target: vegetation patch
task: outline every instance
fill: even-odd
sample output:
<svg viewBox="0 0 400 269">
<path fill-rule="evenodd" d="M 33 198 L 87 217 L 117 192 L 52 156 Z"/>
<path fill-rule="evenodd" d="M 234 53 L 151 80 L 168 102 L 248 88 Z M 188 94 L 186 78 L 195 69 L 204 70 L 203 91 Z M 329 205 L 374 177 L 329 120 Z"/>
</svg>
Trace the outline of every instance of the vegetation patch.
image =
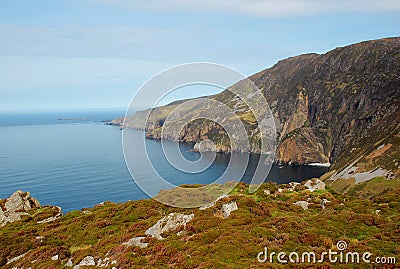
<svg viewBox="0 0 400 269">
<path fill-rule="evenodd" d="M 115 263 L 105 268 L 190 268 L 251 268 L 260 266 L 256 257 L 266 246 L 271 251 L 314 251 L 318 253 L 335 248 L 336 242 L 343 239 L 353 251 L 368 251 L 377 256 L 392 256 L 400 260 L 400 190 L 387 190 L 382 194 L 360 198 L 353 196 L 343 196 L 331 188 L 312 192 L 300 187 L 293 191 L 289 190 L 289 186 L 265 183 L 253 194 L 248 194 L 248 185 L 239 183 L 226 198 L 221 199 L 212 206 L 203 210 L 173 208 L 151 200 L 132 201 L 122 204 L 108 202 L 83 211 L 72 211 L 54 222 L 39 224 L 32 219 L 8 224 L 0 229 L 0 260 L 3 268 L 23 267 L 48 268 L 62 268 L 71 258 L 74 266 L 87 256 L 92 256 L 96 261 L 107 258 Z M 143 241 L 149 243 L 148 247 L 127 246 L 122 244 L 132 238 L 145 235 L 146 230 L 159 220 L 173 212 L 188 214 L 194 214 L 194 218 L 181 228 L 164 234 L 165 239 L 147 238 Z M 229 217 L 222 219 L 216 215 L 222 205 L 233 201 L 237 202 L 238 210 L 232 212 Z M 378 178 L 368 182 L 370 188 L 377 188 L 386 179 Z M 305 210 L 293 203 L 297 201 L 309 201 L 309 209 Z M 26 254 L 23 258 L 7 265 L 7 261 L 22 254 Z M 360 184 L 353 192 L 357 194 L 365 188 Z M 263 266 L 279 268 L 279 263 L 267 264 Z M 302 268 L 318 268 L 313 264 L 304 264 Z M 329 200 L 324 210 L 321 205 L 323 199 Z M 329 268 L 333 265 L 326 262 L 318 265 Z M 347 183 L 343 182 L 336 188 L 345 189 Z M 37 214 L 42 214 L 47 208 L 38 210 Z M 220 186 L 214 185 L 215 191 L 220 190 Z M 172 190 L 165 194 L 172 195 L 176 190 Z M 194 189 L 200 186 L 183 186 Z M 56 255 L 60 258 L 56 260 L 51 258 Z"/>
</svg>

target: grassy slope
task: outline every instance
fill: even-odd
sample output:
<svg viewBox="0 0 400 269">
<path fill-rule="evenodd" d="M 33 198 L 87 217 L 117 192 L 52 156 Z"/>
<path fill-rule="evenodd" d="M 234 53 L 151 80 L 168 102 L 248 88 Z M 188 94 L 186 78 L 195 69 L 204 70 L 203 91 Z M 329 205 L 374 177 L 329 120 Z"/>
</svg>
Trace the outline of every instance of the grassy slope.
<svg viewBox="0 0 400 269">
<path fill-rule="evenodd" d="M 123 204 L 106 203 L 90 209 L 85 213 L 81 211 L 70 212 L 55 222 L 47 224 L 37 224 L 33 219 L 26 219 L 0 228 L 0 264 L 6 268 L 17 266 L 40 268 L 61 268 L 69 258 L 73 257 L 74 264 L 78 263 L 84 256 L 93 255 L 96 259 L 104 258 L 107 252 L 111 260 L 116 260 L 118 268 L 248 268 L 263 266 L 256 261 L 256 254 L 268 246 L 271 251 L 311 251 L 320 252 L 333 248 L 338 240 L 347 240 L 350 250 L 362 252 L 369 251 L 380 256 L 394 256 L 400 261 L 400 191 L 387 192 L 384 196 L 376 196 L 372 199 L 360 199 L 342 196 L 331 191 L 319 191 L 312 193 L 304 190 L 277 192 L 278 185 L 267 183 L 254 194 L 246 194 L 247 186 L 241 184 L 235 189 L 230 197 L 219 201 L 215 207 L 205 210 L 172 208 L 151 200 L 134 201 Z M 186 234 L 179 236 L 175 232 L 164 235 L 165 240 L 147 239 L 150 244 L 147 248 L 129 247 L 120 245 L 133 237 L 143 235 L 146 230 L 161 218 L 170 212 L 195 213 L 194 219 L 186 225 Z M 226 219 L 220 219 L 216 213 L 222 204 L 232 200 L 236 201 L 239 208 Z M 292 203 L 310 198 L 313 203 L 307 211 Z M 4 265 L 5 260 L 27 252 L 26 256 L 13 264 Z M 323 211 L 319 204 L 322 197 L 331 200 Z M 58 254 L 61 260 L 52 261 L 51 257 Z M 266 189 L 271 191 L 271 195 L 264 194 Z M 378 215 L 375 210 L 381 210 Z M 42 241 L 37 236 L 43 236 Z M 275 269 L 278 263 L 273 263 Z M 344 269 L 351 267 L 343 265 Z"/>
<path fill-rule="evenodd" d="M 341 163 L 337 163 L 323 178 L 328 185 L 334 190 L 341 193 L 353 195 L 360 197 L 370 197 L 387 191 L 400 189 L 400 129 L 398 128 L 395 134 L 390 134 L 385 136 L 373 145 L 369 147 L 364 147 L 354 148 L 355 150 L 348 155 L 346 160 Z M 373 171 L 378 168 L 382 168 L 390 172 L 387 177 L 377 177 L 371 180 L 357 184 L 355 184 L 354 178 L 344 179 L 342 178 L 335 181 L 330 181 L 330 176 L 339 171 L 354 161 L 352 160 L 359 160 L 353 165 L 358 167 L 357 172 Z"/>
</svg>

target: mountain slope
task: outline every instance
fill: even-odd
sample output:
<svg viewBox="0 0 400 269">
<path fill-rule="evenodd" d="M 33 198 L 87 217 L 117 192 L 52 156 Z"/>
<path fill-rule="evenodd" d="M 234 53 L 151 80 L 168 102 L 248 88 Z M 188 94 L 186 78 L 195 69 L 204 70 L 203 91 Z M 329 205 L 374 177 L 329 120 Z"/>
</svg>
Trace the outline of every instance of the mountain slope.
<svg viewBox="0 0 400 269">
<path fill-rule="evenodd" d="M 350 150 L 360 145 L 365 146 L 364 140 L 374 143 L 398 129 L 399 120 L 400 74 L 400 38 L 394 38 L 360 43 L 343 48 L 336 49 L 323 55 L 309 55 L 296 57 L 280 62 L 272 68 L 261 72 L 251 77 L 258 87 L 262 88 L 265 96 L 272 105 L 280 136 L 280 142 L 277 159 L 286 162 L 293 161 L 300 164 L 309 161 L 333 161 L 345 158 Z M 305 151 L 297 155 L 293 149 L 304 147 Z M 317 147 L 311 146 L 317 143 Z M 307 153 L 314 153 L 316 156 Z"/>
<path fill-rule="evenodd" d="M 262 91 L 270 106 L 275 119 L 278 136 L 278 144 L 276 155 L 276 162 L 293 164 L 322 163 L 332 163 L 330 179 L 336 181 L 338 173 L 350 165 L 360 173 L 367 172 L 381 168 L 381 172 L 365 178 L 380 176 L 399 179 L 399 153 L 400 109 L 400 38 L 397 37 L 364 42 L 336 49 L 322 55 L 316 54 L 307 54 L 282 60 L 272 67 L 249 77 Z M 187 142 L 195 142 L 199 140 L 210 139 L 216 143 L 218 151 L 230 151 L 229 140 L 222 127 L 208 120 L 196 120 L 185 126 L 180 135 L 180 140 Z M 252 152 L 260 152 L 259 132 L 254 116 L 241 99 L 226 90 L 222 93 L 209 97 L 227 104 L 243 121 L 248 133 Z M 146 137 L 160 139 L 162 125 L 165 119 L 178 103 L 172 104 L 154 109 L 146 125 Z M 143 126 L 144 119 L 140 112 L 124 120 L 126 125 L 133 128 Z M 380 148 L 392 144 L 385 154 L 372 154 Z M 241 89 L 241 81 L 231 87 Z"/>
</svg>

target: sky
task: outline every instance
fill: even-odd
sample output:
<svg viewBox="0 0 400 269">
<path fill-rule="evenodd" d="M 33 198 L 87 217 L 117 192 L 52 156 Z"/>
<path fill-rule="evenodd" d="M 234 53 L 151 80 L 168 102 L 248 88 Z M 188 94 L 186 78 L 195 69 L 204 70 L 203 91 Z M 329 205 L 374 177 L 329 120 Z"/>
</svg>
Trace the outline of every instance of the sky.
<svg viewBox="0 0 400 269">
<path fill-rule="evenodd" d="M 336 1 L 316 0 L 150 0 L 143 1 L 127 0 L 0 0 L 0 112 L 56 111 L 65 110 L 126 108 L 137 89 L 150 78 L 168 67 L 193 62 L 211 62 L 229 66 L 248 76 L 271 66 L 279 60 L 305 53 L 324 53 L 335 48 L 362 41 L 400 35 L 400 1 L 396 0 L 340 0 Z M 177 99 L 215 93 L 222 89 L 207 87 L 177 92 L 165 98 L 164 103 Z M 143 106 L 149 105 L 143 99 Z"/>
</svg>

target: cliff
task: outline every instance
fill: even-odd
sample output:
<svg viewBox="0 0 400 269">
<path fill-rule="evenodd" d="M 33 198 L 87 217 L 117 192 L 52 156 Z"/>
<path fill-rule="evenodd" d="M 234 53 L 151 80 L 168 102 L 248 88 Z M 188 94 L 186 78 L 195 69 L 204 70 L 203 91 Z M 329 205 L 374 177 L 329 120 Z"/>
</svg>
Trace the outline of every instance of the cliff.
<svg viewBox="0 0 400 269">
<path fill-rule="evenodd" d="M 315 163 L 331 163 L 336 164 L 338 160 L 346 159 L 351 150 L 360 146 L 372 145 L 399 129 L 400 115 L 399 110 L 400 38 L 389 38 L 380 40 L 369 41 L 333 50 L 323 55 L 308 54 L 290 58 L 280 61 L 275 65 L 250 77 L 253 82 L 261 89 L 271 108 L 274 115 L 279 139 L 276 157 L 277 162 L 298 164 Z M 190 123 L 181 131 L 180 140 L 187 142 L 194 142 L 205 139 L 210 139 L 216 142 L 218 151 L 226 151 L 230 149 L 229 141 L 221 126 L 210 121 L 203 120 Z M 209 97 L 223 102 L 233 109 L 243 120 L 250 136 L 252 153 L 260 151 L 257 135 L 257 126 L 252 113 L 240 99 L 233 96 L 227 90 L 220 94 Z M 164 120 L 178 103 L 172 104 L 154 109 L 147 124 L 146 137 L 159 139 Z M 136 128 L 142 124 L 144 119 L 139 112 L 127 118 L 126 125 Z M 231 87 L 240 87 L 240 83 Z"/>
<path fill-rule="evenodd" d="M 336 49 L 321 55 L 317 54 L 305 54 L 280 61 L 272 67 L 253 75 L 249 78 L 261 89 L 271 108 L 274 117 L 278 135 L 276 155 L 276 162 L 290 164 L 332 163 L 331 172 L 327 178 L 335 182 L 345 169 L 350 168 L 360 173 L 382 169 L 380 173 L 368 175 L 364 178 L 370 179 L 380 176 L 399 179 L 400 146 L 399 142 L 400 120 L 400 38 L 396 37 L 364 42 Z M 195 120 L 186 125 L 180 133 L 179 140 L 186 142 L 195 142 L 206 139 L 214 141 L 217 151 L 227 151 L 231 149 L 228 137 L 221 126 L 209 120 Z M 240 98 L 226 90 L 221 93 L 210 97 L 226 104 L 240 117 L 248 133 L 251 151 L 256 153 L 260 151 L 259 131 L 253 114 Z M 152 111 L 146 127 L 146 137 L 160 139 L 162 126 L 167 116 L 181 102 L 176 102 L 169 105 L 156 108 Z M 144 118 L 142 112 L 126 117 L 125 124 L 135 129 L 143 126 Z M 385 154 L 372 153 L 385 146 Z M 231 87 L 240 89 L 243 85 L 239 82 Z M 167 133 L 163 133 L 166 138 L 171 136 Z"/>
</svg>

